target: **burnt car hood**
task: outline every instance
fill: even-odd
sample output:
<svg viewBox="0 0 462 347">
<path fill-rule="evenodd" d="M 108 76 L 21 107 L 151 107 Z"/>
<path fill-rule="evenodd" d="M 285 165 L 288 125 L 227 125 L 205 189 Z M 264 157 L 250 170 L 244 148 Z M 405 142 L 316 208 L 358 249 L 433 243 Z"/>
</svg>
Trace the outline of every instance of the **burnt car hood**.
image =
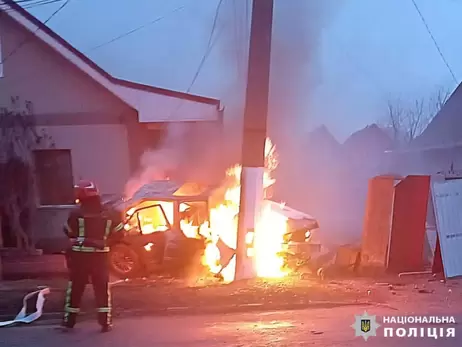
<svg viewBox="0 0 462 347">
<path fill-rule="evenodd" d="M 275 202 L 271 200 L 264 200 L 270 204 L 272 210 L 277 212 L 285 216 L 288 220 L 289 228 L 294 229 L 299 229 L 304 228 L 309 230 L 318 229 L 319 225 L 318 221 L 312 216 L 303 212 L 294 209 L 284 204 Z"/>
</svg>

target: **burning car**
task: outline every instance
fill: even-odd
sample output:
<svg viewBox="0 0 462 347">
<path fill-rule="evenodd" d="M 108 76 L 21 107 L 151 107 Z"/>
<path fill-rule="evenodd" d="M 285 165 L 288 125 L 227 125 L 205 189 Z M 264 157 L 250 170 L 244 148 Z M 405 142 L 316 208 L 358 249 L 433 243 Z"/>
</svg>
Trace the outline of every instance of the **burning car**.
<svg viewBox="0 0 462 347">
<path fill-rule="evenodd" d="M 166 274 L 176 277 L 182 277 L 198 271 L 202 268 L 213 273 L 222 273 L 223 261 L 220 262 L 220 242 L 225 244 L 231 251 L 232 259 L 237 233 L 237 209 L 224 204 L 218 206 L 212 202 L 216 188 L 192 183 L 180 184 L 170 181 L 155 181 L 143 186 L 127 201 L 120 200 L 117 204 L 112 199 L 107 208 L 116 209 L 125 215 L 125 228 L 127 235 L 121 243 L 111 246 L 110 265 L 112 273 L 121 278 L 130 278 L 152 274 Z M 294 255 L 309 259 L 311 253 L 320 247 L 312 243 L 312 234 L 318 227 L 318 223 L 313 217 L 270 200 L 264 200 L 264 207 L 269 209 L 285 223 L 282 229 L 281 239 L 271 238 L 269 233 L 266 240 L 260 243 L 260 253 L 274 254 L 276 249 L 286 254 L 280 258 L 288 259 L 287 254 Z M 290 265 L 291 260 L 287 260 L 284 265 Z M 263 232 L 261 238 L 266 238 Z"/>
<path fill-rule="evenodd" d="M 184 276 L 190 269 L 201 265 L 201 259 L 205 250 L 206 238 L 200 233 L 200 229 L 208 219 L 208 188 L 202 189 L 190 184 L 180 185 L 170 181 L 156 181 L 144 186 L 134 194 L 132 198 L 126 201 L 120 200 L 117 205 L 112 201 L 108 207 L 117 210 L 125 215 L 125 224 L 126 236 L 121 243 L 112 245 L 110 255 L 110 267 L 113 274 L 121 278 L 130 278 L 147 275 L 153 273 L 160 273 L 175 276 Z"/>
</svg>

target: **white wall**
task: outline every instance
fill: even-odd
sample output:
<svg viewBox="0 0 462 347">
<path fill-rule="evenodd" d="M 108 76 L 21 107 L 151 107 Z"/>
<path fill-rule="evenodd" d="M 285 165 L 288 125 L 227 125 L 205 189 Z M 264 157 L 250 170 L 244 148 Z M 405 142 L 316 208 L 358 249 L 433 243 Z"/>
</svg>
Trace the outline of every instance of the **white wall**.
<svg viewBox="0 0 462 347">
<path fill-rule="evenodd" d="M 71 151 L 74 180 L 85 179 L 91 180 L 95 182 L 103 194 L 122 193 L 124 186 L 128 179 L 130 170 L 129 163 L 129 156 L 127 132 L 124 125 L 115 125 L 48 126 L 40 128 L 45 130 L 47 134 L 51 136 L 55 144 L 57 149 L 70 149 Z"/>
</svg>

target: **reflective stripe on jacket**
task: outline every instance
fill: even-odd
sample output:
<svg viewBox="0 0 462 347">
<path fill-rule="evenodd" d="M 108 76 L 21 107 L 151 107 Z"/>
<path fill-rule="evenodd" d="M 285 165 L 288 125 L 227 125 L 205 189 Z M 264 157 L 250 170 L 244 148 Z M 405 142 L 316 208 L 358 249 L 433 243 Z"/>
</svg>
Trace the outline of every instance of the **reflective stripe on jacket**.
<svg viewBox="0 0 462 347">
<path fill-rule="evenodd" d="M 107 239 L 111 232 L 112 221 L 107 219 L 106 226 L 104 235 L 103 240 L 99 240 L 88 238 L 86 238 L 85 231 L 85 218 L 78 218 L 78 236 L 74 244 L 71 249 L 72 251 L 89 253 L 105 253 L 110 251 L 110 249 L 107 245 Z"/>
</svg>

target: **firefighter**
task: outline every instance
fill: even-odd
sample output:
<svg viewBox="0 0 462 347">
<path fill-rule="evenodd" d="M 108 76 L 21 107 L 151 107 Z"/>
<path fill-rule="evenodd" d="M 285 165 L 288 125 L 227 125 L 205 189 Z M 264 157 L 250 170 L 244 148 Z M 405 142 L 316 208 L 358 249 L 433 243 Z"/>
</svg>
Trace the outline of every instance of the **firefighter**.
<svg viewBox="0 0 462 347">
<path fill-rule="evenodd" d="M 111 310 L 111 297 L 109 287 L 108 253 L 111 242 L 118 241 L 123 235 L 123 224 L 119 216 L 111 215 L 103 209 L 99 193 L 93 182 L 82 181 L 76 187 L 76 196 L 80 205 L 78 210 L 72 211 L 65 226 L 67 235 L 71 241 L 71 248 L 68 253 L 69 281 L 65 301 L 63 327 L 65 332 L 74 327 L 79 310 L 81 300 L 86 284 L 91 282 L 94 290 L 98 314 L 98 322 L 102 328 L 102 332 L 107 332 L 112 329 Z"/>
</svg>

